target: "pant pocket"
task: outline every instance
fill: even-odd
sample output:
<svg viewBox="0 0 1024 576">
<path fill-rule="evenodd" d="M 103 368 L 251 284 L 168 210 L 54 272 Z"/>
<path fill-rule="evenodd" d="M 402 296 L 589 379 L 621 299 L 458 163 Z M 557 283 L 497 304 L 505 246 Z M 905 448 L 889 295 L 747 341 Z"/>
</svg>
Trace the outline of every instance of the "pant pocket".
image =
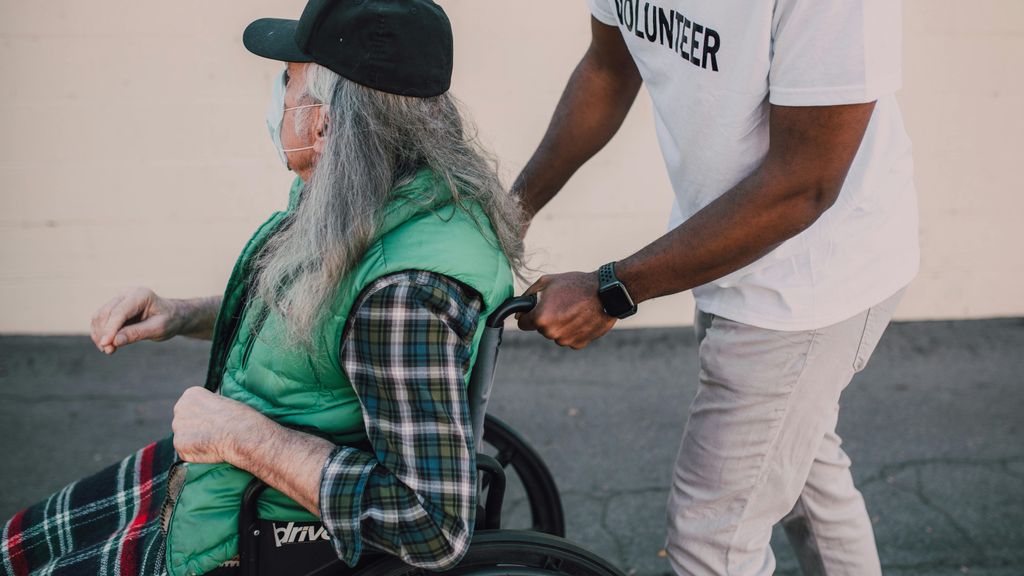
<svg viewBox="0 0 1024 576">
<path fill-rule="evenodd" d="M 694 333 L 698 347 L 702 344 L 705 338 L 707 330 L 709 329 L 716 315 L 705 312 L 696 307 L 695 307 L 693 327 L 694 327 Z"/>
<path fill-rule="evenodd" d="M 877 316 L 876 308 L 872 307 L 867 312 L 865 318 L 865 324 L 855 357 L 853 364 L 853 368 L 855 373 L 859 372 L 864 369 L 874 349 L 877 344 L 877 340 L 874 336 L 874 321 Z"/>
<path fill-rule="evenodd" d="M 865 368 L 879 341 L 890 321 L 895 310 L 905 291 L 904 287 L 884 301 L 868 309 L 865 318 L 864 328 L 853 364 L 854 372 L 859 372 Z"/>
</svg>

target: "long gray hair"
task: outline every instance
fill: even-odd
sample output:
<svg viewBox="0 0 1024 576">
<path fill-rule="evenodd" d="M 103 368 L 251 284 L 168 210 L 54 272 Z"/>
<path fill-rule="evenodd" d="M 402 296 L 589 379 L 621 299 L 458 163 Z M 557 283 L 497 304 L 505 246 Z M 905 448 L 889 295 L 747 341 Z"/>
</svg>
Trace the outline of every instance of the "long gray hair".
<svg viewBox="0 0 1024 576">
<path fill-rule="evenodd" d="M 498 178 L 495 159 L 482 149 L 474 133 L 468 131 L 455 99 L 448 94 L 430 98 L 404 97 L 364 87 L 314 63 L 307 66 L 306 87 L 299 104 L 323 103 L 328 117 L 325 148 L 301 194 L 299 203 L 256 259 L 253 292 L 285 319 L 287 344 L 311 348 L 313 331 L 345 275 L 353 269 L 377 235 L 393 189 L 411 180 L 420 168 L 429 168 L 450 191 L 455 203 L 475 202 L 484 210 L 503 250 L 518 275 L 523 265 L 523 246 L 519 235 L 523 217 L 517 200 L 505 190 Z M 308 109 L 301 109 L 296 119 L 297 131 L 308 121 Z"/>
</svg>

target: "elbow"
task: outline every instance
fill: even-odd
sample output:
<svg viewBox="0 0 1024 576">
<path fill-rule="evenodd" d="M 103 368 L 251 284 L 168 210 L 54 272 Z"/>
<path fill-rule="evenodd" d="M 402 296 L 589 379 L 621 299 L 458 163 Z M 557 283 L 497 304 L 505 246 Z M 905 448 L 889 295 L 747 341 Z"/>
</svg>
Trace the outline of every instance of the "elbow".
<svg viewBox="0 0 1024 576">
<path fill-rule="evenodd" d="M 447 571 L 457 566 L 468 552 L 472 538 L 472 524 L 468 524 L 461 528 L 456 530 L 452 533 L 446 533 L 436 542 L 441 545 L 431 554 L 429 558 L 418 554 L 401 554 L 402 560 L 407 564 L 422 569 L 439 572 Z"/>
<path fill-rule="evenodd" d="M 425 511 L 435 519 L 429 528 L 423 525 L 418 527 L 422 530 L 427 529 L 431 534 L 418 534 L 415 542 L 407 542 L 399 555 L 405 563 L 423 569 L 434 571 L 443 571 L 451 569 L 459 564 L 468 551 L 472 540 L 475 519 L 476 499 L 475 493 L 463 496 L 459 507 L 462 512 L 431 510 L 429 504 L 425 503 Z M 428 551 L 421 546 L 423 541 L 433 542 Z"/>
<path fill-rule="evenodd" d="M 827 210 L 833 206 L 838 198 L 842 186 L 827 182 L 817 182 L 797 187 L 787 193 L 784 201 L 787 226 L 789 238 L 802 232 L 815 223 Z"/>
<path fill-rule="evenodd" d="M 811 205 L 811 210 L 815 214 L 814 220 L 834 205 L 837 200 L 842 188 L 842 180 L 838 183 L 832 182 L 818 182 L 808 188 L 806 194 L 807 200 Z"/>
</svg>

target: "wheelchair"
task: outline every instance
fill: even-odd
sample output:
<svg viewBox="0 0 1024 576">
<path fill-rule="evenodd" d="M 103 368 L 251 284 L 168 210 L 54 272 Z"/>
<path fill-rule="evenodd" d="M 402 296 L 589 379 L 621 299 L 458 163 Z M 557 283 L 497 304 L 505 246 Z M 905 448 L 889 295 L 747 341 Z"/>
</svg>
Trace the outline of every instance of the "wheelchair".
<svg viewBox="0 0 1024 576">
<path fill-rule="evenodd" d="M 537 304 L 534 295 L 507 299 L 487 319 L 468 390 L 469 404 L 476 446 L 487 446 L 487 453 L 477 454 L 478 486 L 478 510 L 472 543 L 462 561 L 444 574 L 491 576 L 503 575 L 518 576 L 623 576 L 621 572 L 606 560 L 565 539 L 564 515 L 557 487 L 548 467 L 526 440 L 506 423 L 486 413 L 505 319 L 518 312 L 528 312 Z M 258 500 L 267 485 L 255 477 L 243 494 L 239 518 L 239 567 L 231 573 L 241 576 L 400 576 L 426 574 L 430 571 L 408 565 L 394 556 L 366 549 L 357 567 L 348 567 L 337 557 L 322 525 L 315 523 L 296 530 L 290 522 L 283 528 L 273 521 L 259 518 Z M 530 529 L 502 529 L 502 511 L 508 478 L 512 473 L 520 481 L 529 509 Z M 294 542 L 297 534 L 301 546 L 281 547 L 279 541 L 282 533 Z"/>
</svg>

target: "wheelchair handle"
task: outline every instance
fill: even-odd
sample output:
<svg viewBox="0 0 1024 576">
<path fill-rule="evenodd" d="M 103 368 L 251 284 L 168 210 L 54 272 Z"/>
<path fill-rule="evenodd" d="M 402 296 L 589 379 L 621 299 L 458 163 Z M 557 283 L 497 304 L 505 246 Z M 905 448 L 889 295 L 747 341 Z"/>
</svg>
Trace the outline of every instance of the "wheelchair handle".
<svg viewBox="0 0 1024 576">
<path fill-rule="evenodd" d="M 502 327 L 505 320 L 514 313 L 527 313 L 533 310 L 537 303 L 537 296 L 533 294 L 510 298 L 506 300 L 496 308 L 494 312 L 487 318 L 486 325 L 489 328 L 497 328 Z"/>
</svg>

